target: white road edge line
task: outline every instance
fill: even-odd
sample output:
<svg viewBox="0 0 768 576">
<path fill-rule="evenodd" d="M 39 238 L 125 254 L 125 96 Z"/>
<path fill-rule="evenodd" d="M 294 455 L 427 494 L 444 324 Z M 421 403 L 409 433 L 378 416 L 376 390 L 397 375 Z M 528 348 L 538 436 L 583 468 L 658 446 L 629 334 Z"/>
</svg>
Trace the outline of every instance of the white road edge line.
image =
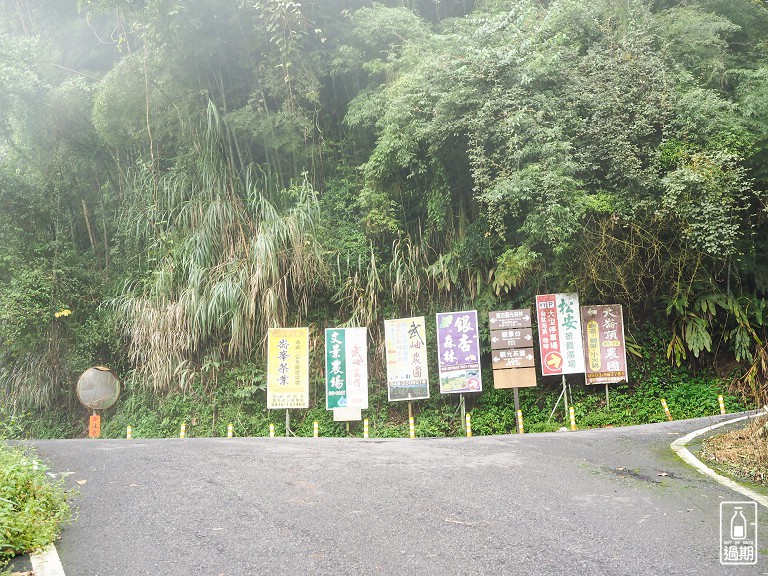
<svg viewBox="0 0 768 576">
<path fill-rule="evenodd" d="M 698 459 L 686 448 L 686 444 L 695 438 L 713 430 L 729 424 L 756 417 L 760 415 L 759 411 L 758 413 L 740 417 L 722 422 L 693 432 L 672 442 L 670 446 L 672 450 L 686 462 L 698 470 L 702 474 L 709 476 L 721 484 L 752 499 L 768 509 L 768 497 L 762 495 L 732 480 L 717 473 L 705 465 Z"/>
<path fill-rule="evenodd" d="M 40 551 L 32 553 L 30 558 L 35 576 L 65 576 L 63 568 L 54 544 L 52 543 Z"/>
</svg>

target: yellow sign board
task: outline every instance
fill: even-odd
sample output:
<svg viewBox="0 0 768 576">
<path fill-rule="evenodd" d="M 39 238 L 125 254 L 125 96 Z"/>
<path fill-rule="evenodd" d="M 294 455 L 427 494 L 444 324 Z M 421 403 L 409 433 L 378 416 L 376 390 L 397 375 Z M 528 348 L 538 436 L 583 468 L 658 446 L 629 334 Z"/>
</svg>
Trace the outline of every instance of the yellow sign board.
<svg viewBox="0 0 768 576">
<path fill-rule="evenodd" d="M 267 409 L 305 409 L 309 407 L 309 328 L 275 328 L 268 331 L 267 394 Z"/>
</svg>

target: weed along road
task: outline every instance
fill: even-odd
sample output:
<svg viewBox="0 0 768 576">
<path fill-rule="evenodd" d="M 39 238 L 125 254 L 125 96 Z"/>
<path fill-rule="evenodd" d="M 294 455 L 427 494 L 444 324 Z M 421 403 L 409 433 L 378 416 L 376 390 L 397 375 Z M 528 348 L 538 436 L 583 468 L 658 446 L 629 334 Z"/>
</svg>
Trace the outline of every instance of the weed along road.
<svg viewBox="0 0 768 576">
<path fill-rule="evenodd" d="M 66 484 L 77 490 L 77 520 L 65 529 L 56 549 L 68 576 L 188 575 L 446 575 L 450 574 L 557 575 L 768 574 L 765 555 L 759 556 L 758 565 L 740 569 L 720 566 L 720 502 L 746 499 L 700 473 L 672 454 L 670 443 L 678 437 L 730 417 L 717 417 L 635 427 L 558 433 L 465 438 L 376 440 L 315 438 L 257 438 L 34 441 L 55 474 L 67 473 Z M 768 526 L 766 511 L 760 506 L 758 525 Z"/>
</svg>

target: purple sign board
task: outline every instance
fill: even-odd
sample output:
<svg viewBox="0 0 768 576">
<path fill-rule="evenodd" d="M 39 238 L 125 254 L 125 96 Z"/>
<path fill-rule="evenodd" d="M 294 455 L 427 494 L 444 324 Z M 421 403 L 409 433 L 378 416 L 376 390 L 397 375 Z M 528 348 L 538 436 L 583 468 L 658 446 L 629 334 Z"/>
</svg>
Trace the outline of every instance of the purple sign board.
<svg viewBox="0 0 768 576">
<path fill-rule="evenodd" d="M 440 388 L 440 393 L 455 393 L 478 392 L 482 391 L 477 312 L 473 311 L 446 313 L 440 313 L 436 315 Z"/>
</svg>

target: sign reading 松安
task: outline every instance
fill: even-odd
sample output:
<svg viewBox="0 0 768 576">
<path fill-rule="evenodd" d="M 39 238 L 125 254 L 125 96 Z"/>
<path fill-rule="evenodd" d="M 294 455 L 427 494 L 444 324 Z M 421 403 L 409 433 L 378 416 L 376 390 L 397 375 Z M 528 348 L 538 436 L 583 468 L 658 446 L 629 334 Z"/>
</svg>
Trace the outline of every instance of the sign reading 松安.
<svg viewBox="0 0 768 576">
<path fill-rule="evenodd" d="M 536 295 L 536 299 L 542 374 L 544 376 L 584 373 L 585 369 L 578 296 L 574 293 L 562 294 Z"/>
<path fill-rule="evenodd" d="M 438 361 L 441 393 L 454 393 L 477 392 L 482 391 L 477 312 L 473 311 L 450 313 L 440 313 L 436 314 L 438 348 Z"/>
</svg>

